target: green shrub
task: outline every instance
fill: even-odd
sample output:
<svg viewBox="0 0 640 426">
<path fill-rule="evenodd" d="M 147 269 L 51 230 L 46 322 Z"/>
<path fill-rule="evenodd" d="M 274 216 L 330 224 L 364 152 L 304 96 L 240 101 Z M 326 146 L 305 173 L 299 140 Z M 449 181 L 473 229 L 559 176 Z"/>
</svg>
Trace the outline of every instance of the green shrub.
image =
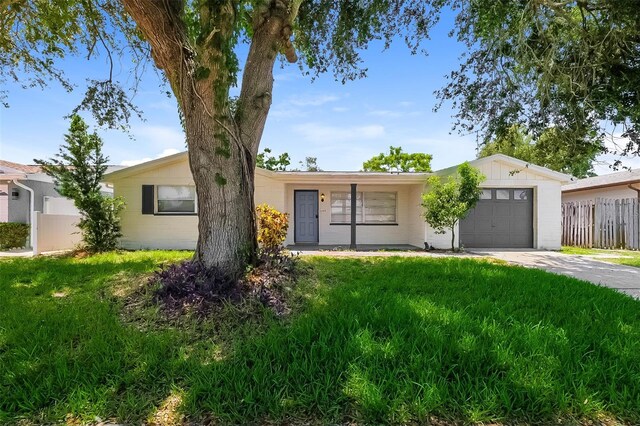
<svg viewBox="0 0 640 426">
<path fill-rule="evenodd" d="M 26 246 L 26 242 L 29 235 L 30 228 L 28 224 L 16 223 L 0 223 L 0 249 L 22 248 Z"/>
</svg>

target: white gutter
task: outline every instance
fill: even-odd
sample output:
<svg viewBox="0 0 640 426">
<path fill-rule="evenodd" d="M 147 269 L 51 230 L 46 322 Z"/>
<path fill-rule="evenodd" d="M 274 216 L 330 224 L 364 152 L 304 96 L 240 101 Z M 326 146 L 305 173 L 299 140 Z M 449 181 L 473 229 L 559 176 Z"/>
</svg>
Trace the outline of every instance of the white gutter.
<svg viewBox="0 0 640 426">
<path fill-rule="evenodd" d="M 35 197 L 33 189 L 21 183 L 16 179 L 14 179 L 13 182 L 15 185 L 28 191 L 30 195 L 30 217 L 29 221 L 30 229 L 30 243 L 31 247 L 35 252 L 36 248 L 36 232 L 34 220 L 35 216 L 35 205 L 34 203 Z"/>
</svg>

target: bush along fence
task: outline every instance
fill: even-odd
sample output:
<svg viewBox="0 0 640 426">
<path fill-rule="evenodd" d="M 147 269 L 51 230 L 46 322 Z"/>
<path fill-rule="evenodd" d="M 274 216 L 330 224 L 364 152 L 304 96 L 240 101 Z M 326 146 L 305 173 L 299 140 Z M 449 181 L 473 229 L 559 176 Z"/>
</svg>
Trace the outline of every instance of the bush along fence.
<svg viewBox="0 0 640 426">
<path fill-rule="evenodd" d="M 619 248 L 636 250 L 640 249 L 640 200 L 632 198 L 626 199 L 609 199 L 599 198 L 594 201 L 590 200 L 577 202 L 562 203 L 562 245 L 610 249 Z"/>
<path fill-rule="evenodd" d="M 28 224 L 16 223 L 0 223 L 0 249 L 4 250 L 5 249 L 22 248 L 27 246 L 27 239 L 29 236 L 30 228 Z"/>
</svg>

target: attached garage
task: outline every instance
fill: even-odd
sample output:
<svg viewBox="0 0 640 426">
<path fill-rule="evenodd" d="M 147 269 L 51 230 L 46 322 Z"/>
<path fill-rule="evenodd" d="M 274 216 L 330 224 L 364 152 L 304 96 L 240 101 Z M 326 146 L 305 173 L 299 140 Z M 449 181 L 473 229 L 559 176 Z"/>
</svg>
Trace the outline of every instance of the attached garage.
<svg viewBox="0 0 640 426">
<path fill-rule="evenodd" d="M 480 200 L 476 206 L 460 224 L 460 242 L 463 247 L 470 248 L 534 248 L 533 195 L 533 188 L 484 188 Z"/>
<path fill-rule="evenodd" d="M 485 176 L 481 198 L 476 207 L 460 222 L 455 231 L 455 245 L 471 249 L 477 248 L 516 249 L 539 249 L 556 250 L 561 248 L 561 185 L 572 180 L 570 176 L 514 158 L 499 154 L 470 161 L 469 164 L 478 169 Z M 427 225 L 425 239 L 430 246 L 440 249 L 451 248 L 451 232 L 439 233 Z M 456 173 L 457 166 L 436 172 L 436 174 L 445 177 Z"/>
</svg>

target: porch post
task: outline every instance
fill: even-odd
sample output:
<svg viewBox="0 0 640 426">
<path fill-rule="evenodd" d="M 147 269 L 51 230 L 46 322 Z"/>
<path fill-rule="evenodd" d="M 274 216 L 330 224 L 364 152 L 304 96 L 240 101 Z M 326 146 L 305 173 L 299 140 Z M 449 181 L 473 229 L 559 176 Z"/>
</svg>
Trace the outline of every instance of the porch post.
<svg viewBox="0 0 640 426">
<path fill-rule="evenodd" d="M 351 185 L 351 215 L 350 226 L 351 230 L 350 249 L 356 250 L 356 231 L 357 209 L 357 199 L 356 201 L 357 193 L 357 184 L 353 183 Z"/>
</svg>

